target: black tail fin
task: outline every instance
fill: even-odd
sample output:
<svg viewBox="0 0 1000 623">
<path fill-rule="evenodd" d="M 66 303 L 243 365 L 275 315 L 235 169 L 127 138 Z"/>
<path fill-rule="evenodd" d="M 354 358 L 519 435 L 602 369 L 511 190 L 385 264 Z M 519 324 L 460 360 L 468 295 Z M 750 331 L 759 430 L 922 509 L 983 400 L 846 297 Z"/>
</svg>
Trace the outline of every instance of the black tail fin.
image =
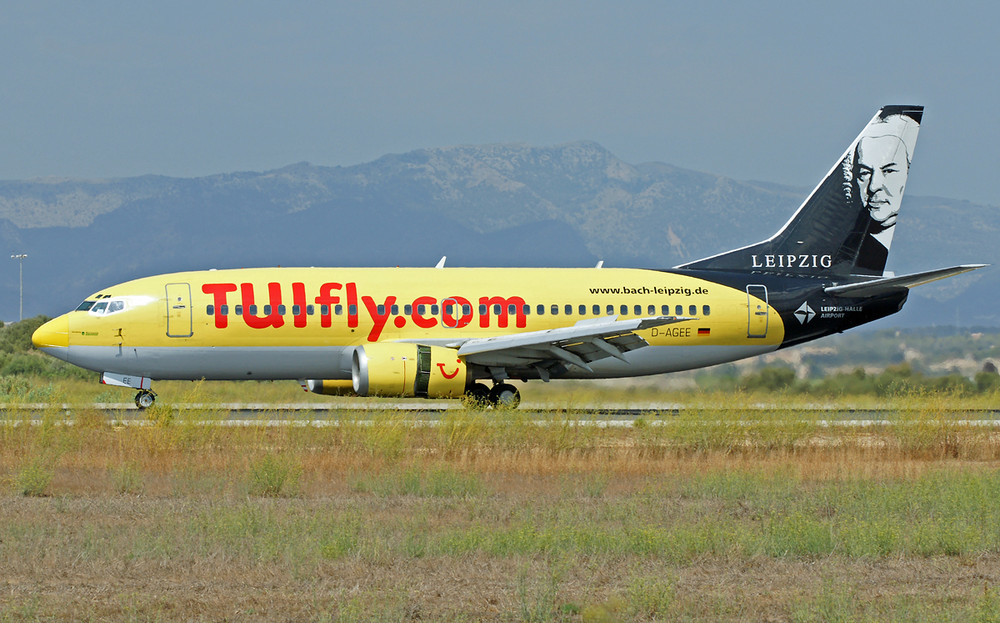
<svg viewBox="0 0 1000 623">
<path fill-rule="evenodd" d="M 779 232 L 766 241 L 679 266 L 685 268 L 844 276 L 883 274 L 921 120 L 923 106 L 885 106 L 877 113 L 821 182 Z"/>
</svg>

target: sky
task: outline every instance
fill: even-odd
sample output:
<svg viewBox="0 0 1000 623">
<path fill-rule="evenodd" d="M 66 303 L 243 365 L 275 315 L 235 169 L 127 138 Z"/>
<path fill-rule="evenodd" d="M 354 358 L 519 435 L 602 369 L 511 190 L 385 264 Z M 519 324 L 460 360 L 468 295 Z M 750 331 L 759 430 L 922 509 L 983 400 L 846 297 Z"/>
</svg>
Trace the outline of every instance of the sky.
<svg viewBox="0 0 1000 623">
<path fill-rule="evenodd" d="M 995 33 L 1000 4 L 914 1 L 809 3 L 647 2 L 614 1 L 396 2 L 45 2 L 7 4 L 0 15 L 0 180 L 46 177 L 107 178 L 151 174 L 192 177 L 237 171 L 264 171 L 303 161 L 329 166 L 365 163 L 386 154 L 450 145 L 522 142 L 539 147 L 592 139 L 629 164 L 656 161 L 737 178 L 811 187 L 826 173 L 881 104 L 922 104 L 926 109 L 907 191 L 1000 206 L 994 170 L 1000 158 L 1000 119 L 987 119 L 982 110 L 1000 102 L 1000 42 Z"/>
</svg>

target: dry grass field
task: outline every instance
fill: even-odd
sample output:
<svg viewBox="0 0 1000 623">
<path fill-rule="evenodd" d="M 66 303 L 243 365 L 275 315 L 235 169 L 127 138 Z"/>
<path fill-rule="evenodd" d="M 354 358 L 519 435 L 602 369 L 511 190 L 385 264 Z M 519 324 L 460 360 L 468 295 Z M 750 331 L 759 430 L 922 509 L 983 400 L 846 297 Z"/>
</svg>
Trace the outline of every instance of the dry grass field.
<svg viewBox="0 0 1000 623">
<path fill-rule="evenodd" d="M 823 621 L 1000 621 L 1000 431 L 956 419 L 952 396 L 925 395 L 889 401 L 887 423 L 873 428 L 827 427 L 813 414 L 773 396 L 715 395 L 696 399 L 679 415 L 649 416 L 625 428 L 584 427 L 554 411 L 544 423 L 517 412 L 444 412 L 439 426 L 416 426 L 409 415 L 375 408 L 330 425 L 225 426 L 225 410 L 152 408 L 142 426 L 116 426 L 96 407 L 79 404 L 69 418 L 56 407 L 31 420 L 30 410 L 9 404 L 0 428 L 0 620 L 632 621 L 718 620 Z M 204 404 L 228 398 L 199 386 L 180 398 Z M 572 407 L 589 398 L 573 392 L 546 398 Z M 72 390 L 56 388 L 49 395 L 58 403 Z M 770 409 L 749 408 L 762 401 L 778 405 Z"/>
</svg>

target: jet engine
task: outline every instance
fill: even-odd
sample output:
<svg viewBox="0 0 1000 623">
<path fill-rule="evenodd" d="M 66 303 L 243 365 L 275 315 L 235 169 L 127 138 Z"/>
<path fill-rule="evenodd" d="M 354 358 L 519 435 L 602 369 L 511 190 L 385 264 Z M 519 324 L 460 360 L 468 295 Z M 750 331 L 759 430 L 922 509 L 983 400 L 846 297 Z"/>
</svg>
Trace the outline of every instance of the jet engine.
<svg viewBox="0 0 1000 623">
<path fill-rule="evenodd" d="M 361 396 L 380 396 L 442 398 L 459 398 L 464 395 L 467 378 L 467 366 L 457 355 L 455 350 L 449 348 L 400 343 L 376 343 L 355 348 L 352 359 L 352 387 L 355 393 Z"/>
</svg>

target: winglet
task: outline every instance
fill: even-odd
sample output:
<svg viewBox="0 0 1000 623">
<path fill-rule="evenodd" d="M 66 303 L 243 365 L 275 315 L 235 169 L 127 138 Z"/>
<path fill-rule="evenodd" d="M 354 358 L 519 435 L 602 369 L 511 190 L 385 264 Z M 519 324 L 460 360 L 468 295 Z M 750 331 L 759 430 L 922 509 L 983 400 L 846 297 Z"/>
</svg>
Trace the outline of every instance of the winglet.
<svg viewBox="0 0 1000 623">
<path fill-rule="evenodd" d="M 442 257 L 439 261 L 435 266 L 435 268 L 440 269 L 444 268 L 447 257 L 448 256 L 442 256 Z"/>
</svg>

